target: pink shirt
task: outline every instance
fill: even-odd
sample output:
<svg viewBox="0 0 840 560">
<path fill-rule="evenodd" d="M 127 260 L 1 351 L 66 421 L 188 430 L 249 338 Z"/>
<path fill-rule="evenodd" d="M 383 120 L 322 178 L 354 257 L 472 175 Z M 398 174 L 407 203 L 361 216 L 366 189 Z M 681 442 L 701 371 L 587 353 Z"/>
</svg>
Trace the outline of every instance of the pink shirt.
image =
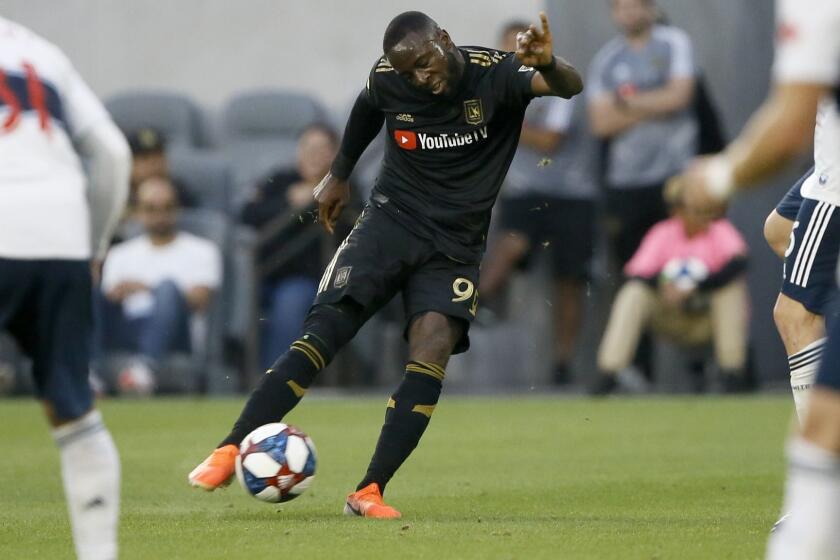
<svg viewBox="0 0 840 560">
<path fill-rule="evenodd" d="M 710 275 L 719 271 L 735 257 L 747 255 L 747 245 L 737 229 L 727 219 L 720 219 L 712 223 L 705 232 L 700 233 L 691 238 L 687 237 L 681 219 L 672 217 L 653 226 L 645 236 L 639 248 L 624 269 L 625 276 L 649 278 L 659 275 L 667 263 L 674 259 L 684 259 L 693 258 L 702 261 L 707 268 Z"/>
</svg>

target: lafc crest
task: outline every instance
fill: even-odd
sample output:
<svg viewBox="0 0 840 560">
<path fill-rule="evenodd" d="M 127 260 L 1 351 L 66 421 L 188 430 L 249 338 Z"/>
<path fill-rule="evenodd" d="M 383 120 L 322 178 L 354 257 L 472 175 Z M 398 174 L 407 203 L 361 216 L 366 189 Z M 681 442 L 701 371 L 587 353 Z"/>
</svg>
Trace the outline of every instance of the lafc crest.
<svg viewBox="0 0 840 560">
<path fill-rule="evenodd" d="M 481 99 L 473 99 L 464 101 L 464 112 L 466 123 L 473 125 L 480 125 L 484 120 L 483 109 Z"/>
</svg>

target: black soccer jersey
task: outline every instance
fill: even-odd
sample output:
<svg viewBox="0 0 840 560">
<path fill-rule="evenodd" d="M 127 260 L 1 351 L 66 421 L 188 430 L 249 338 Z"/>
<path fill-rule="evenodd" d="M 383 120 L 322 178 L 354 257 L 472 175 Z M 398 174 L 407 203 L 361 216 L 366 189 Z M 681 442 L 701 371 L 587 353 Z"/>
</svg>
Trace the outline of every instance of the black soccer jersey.
<svg viewBox="0 0 840 560">
<path fill-rule="evenodd" d="M 451 95 L 437 96 L 413 86 L 396 72 L 384 56 L 374 65 L 367 84 L 366 94 L 371 104 L 385 115 L 388 136 L 383 167 L 371 197 L 373 203 L 381 207 L 418 235 L 432 240 L 443 254 L 462 262 L 479 262 L 483 253 L 492 208 L 517 146 L 525 109 L 532 97 L 531 82 L 534 70 L 521 64 L 514 54 L 481 47 L 461 47 L 465 63 L 464 74 Z"/>
</svg>

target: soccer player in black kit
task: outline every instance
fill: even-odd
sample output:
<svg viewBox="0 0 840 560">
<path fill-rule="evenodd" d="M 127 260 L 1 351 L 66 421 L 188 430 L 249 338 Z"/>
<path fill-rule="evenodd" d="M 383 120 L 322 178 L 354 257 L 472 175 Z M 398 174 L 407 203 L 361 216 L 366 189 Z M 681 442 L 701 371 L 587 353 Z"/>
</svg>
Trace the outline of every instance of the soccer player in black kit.
<svg viewBox="0 0 840 560">
<path fill-rule="evenodd" d="M 303 325 L 302 336 L 274 363 L 251 395 L 233 429 L 214 452 L 188 476 L 191 484 L 211 491 L 232 478 L 238 445 L 250 431 L 264 424 L 280 421 L 301 399 L 317 374 L 379 308 L 401 291 L 406 312 L 409 359 L 402 382 L 388 401 L 384 424 L 367 472 L 355 491 L 346 498 L 345 513 L 374 518 L 400 518 L 400 512 L 382 502 L 385 485 L 417 445 L 437 404 L 450 355 L 468 350 L 467 332 L 476 312 L 478 274 L 493 205 L 516 148 L 526 106 L 534 96 L 553 95 L 568 98 L 582 92 L 582 79 L 575 69 L 554 54 L 546 14 L 541 14 L 541 27 L 532 26 L 518 37 L 515 54 L 482 47 L 457 47 L 446 32 L 422 12 L 404 12 L 390 22 L 383 38 L 383 56 L 375 63 L 349 117 L 341 146 L 329 173 L 314 191 L 321 221 L 330 232 L 349 197 L 348 177 L 361 154 L 386 122 L 389 137 L 383 167 L 366 208 L 324 272 L 315 301 Z"/>
</svg>

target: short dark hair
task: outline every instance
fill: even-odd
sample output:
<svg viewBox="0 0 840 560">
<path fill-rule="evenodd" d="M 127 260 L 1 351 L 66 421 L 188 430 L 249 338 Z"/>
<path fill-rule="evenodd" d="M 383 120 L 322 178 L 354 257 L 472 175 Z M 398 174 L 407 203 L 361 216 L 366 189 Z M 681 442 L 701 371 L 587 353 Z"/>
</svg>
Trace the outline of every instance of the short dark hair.
<svg viewBox="0 0 840 560">
<path fill-rule="evenodd" d="M 386 54 L 392 49 L 410 33 L 434 30 L 439 30 L 438 24 L 426 14 L 418 11 L 408 11 L 400 14 L 393 18 L 387 27 L 383 39 L 383 52 Z"/>
</svg>

